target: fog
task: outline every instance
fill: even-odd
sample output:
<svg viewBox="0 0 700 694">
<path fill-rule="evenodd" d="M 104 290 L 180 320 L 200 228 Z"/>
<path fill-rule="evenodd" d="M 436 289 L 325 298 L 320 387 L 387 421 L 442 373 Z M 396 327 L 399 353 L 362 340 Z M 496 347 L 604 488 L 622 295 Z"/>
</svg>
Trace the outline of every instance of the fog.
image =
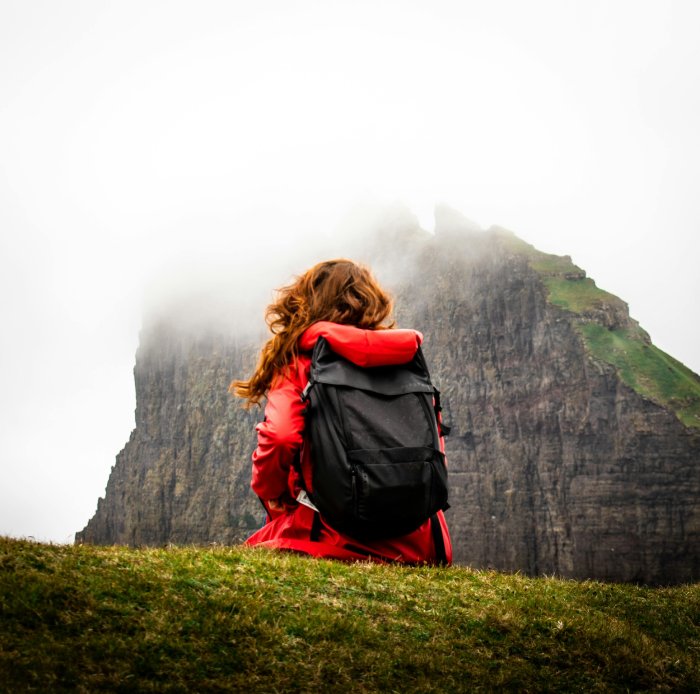
<svg viewBox="0 0 700 694">
<path fill-rule="evenodd" d="M 433 230 L 433 205 L 446 201 L 483 227 L 503 225 L 543 251 L 570 255 L 601 287 L 622 297 L 656 344 L 698 372 L 700 365 L 697 258 L 700 218 L 700 48 L 696 37 L 700 8 L 696 2 L 410 2 L 164 2 L 12 2 L 0 3 L 0 350 L 0 533 L 68 543 L 93 514 L 117 454 L 134 426 L 133 364 L 143 313 L 173 304 L 205 285 L 234 293 L 241 310 L 265 302 L 273 289 L 326 253 L 334 255 L 374 224 L 382 209 L 409 210 L 425 230 Z"/>
</svg>

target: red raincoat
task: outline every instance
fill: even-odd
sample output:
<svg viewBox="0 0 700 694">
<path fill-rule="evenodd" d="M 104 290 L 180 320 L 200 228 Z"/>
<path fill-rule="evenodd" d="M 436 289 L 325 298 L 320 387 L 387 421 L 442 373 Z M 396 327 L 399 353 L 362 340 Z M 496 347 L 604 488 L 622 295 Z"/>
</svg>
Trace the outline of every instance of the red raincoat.
<svg viewBox="0 0 700 694">
<path fill-rule="evenodd" d="M 265 420 L 257 425 L 258 445 L 253 455 L 252 489 L 264 502 L 282 497 L 295 499 L 302 487 L 312 492 L 312 465 L 304 437 L 305 424 L 301 394 L 308 381 L 311 359 L 310 353 L 319 337 L 323 336 L 336 353 L 363 367 L 404 363 L 411 360 L 423 339 L 421 333 L 413 330 L 368 330 L 327 322 L 317 322 L 301 336 L 299 357 L 289 368 L 285 377 L 278 379 L 270 389 L 265 410 Z M 361 543 L 327 525 L 317 512 L 304 505 L 293 503 L 284 510 L 271 510 L 267 503 L 268 522 L 248 539 L 246 544 L 300 551 L 316 556 L 348 560 L 367 559 L 413 563 L 436 562 L 438 558 L 429 520 L 410 534 L 397 538 Z M 437 514 L 448 563 L 452 560 L 452 549 L 448 530 L 443 514 L 441 510 Z M 299 451 L 302 483 L 293 462 Z"/>
</svg>

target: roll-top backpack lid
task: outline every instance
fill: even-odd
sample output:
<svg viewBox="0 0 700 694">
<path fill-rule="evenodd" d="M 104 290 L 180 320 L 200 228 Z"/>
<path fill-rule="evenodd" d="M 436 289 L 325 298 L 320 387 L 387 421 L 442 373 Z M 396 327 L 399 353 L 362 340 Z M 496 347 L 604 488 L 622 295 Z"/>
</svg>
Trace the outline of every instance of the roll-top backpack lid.
<svg viewBox="0 0 700 694">
<path fill-rule="evenodd" d="M 310 381 L 332 385 L 352 387 L 388 396 L 394 396 L 414 392 L 423 392 L 430 393 L 434 391 L 422 350 L 418 348 L 412 360 L 402 364 L 367 367 L 361 367 L 344 358 L 333 351 L 324 337 L 319 337 L 313 351 Z"/>
</svg>

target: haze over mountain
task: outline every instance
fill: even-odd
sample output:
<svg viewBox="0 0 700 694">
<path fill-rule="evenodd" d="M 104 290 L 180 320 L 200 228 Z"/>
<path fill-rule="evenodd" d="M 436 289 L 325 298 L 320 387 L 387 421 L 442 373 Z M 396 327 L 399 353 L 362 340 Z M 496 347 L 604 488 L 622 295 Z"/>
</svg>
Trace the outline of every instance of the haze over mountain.
<svg viewBox="0 0 700 694">
<path fill-rule="evenodd" d="M 700 377 L 654 346 L 622 300 L 602 290 L 565 256 L 544 255 L 502 228 L 483 231 L 450 208 L 437 209 L 435 236 L 425 233 L 410 215 L 394 214 L 374 236 L 360 240 L 355 257 L 368 260 L 396 295 L 398 323 L 422 330 L 433 377 L 443 393 L 446 418 L 453 428 L 447 443 L 451 492 L 449 518 L 457 561 L 475 566 L 579 578 L 667 583 L 700 579 Z M 94 517 L 76 537 L 79 542 L 139 544 L 241 542 L 262 520 L 260 505 L 249 490 L 250 458 L 259 411 L 245 412 L 226 391 L 230 381 L 251 371 L 263 336 L 248 328 L 249 313 L 230 306 L 228 323 L 183 325 L 175 303 L 167 313 L 153 314 L 143 328 L 136 360 L 136 428 L 117 460 Z"/>
</svg>

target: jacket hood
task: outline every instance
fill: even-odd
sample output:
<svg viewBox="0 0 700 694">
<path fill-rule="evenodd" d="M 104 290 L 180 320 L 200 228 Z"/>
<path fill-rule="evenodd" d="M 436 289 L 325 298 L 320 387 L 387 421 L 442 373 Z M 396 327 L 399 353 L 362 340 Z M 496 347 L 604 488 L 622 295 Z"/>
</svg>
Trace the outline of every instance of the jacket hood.
<svg viewBox="0 0 700 694">
<path fill-rule="evenodd" d="M 322 321 L 314 324 L 307 329 L 300 338 L 299 347 L 302 351 L 311 351 L 320 337 L 324 337 L 333 351 L 361 367 L 367 367 L 406 363 L 412 359 L 424 339 L 422 333 L 409 329 L 368 330 L 352 326 Z"/>
</svg>

